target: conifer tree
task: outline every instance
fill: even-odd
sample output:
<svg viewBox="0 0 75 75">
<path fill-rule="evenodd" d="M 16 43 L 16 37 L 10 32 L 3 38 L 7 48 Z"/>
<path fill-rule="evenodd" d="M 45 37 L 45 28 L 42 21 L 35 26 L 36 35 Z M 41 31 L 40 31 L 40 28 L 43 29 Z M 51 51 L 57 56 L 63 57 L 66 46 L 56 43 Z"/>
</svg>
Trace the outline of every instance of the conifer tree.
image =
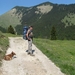
<svg viewBox="0 0 75 75">
<path fill-rule="evenodd" d="M 14 28 L 10 25 L 8 28 L 8 33 L 15 34 Z"/>
<path fill-rule="evenodd" d="M 54 26 L 53 25 L 51 32 L 51 40 L 56 40 L 57 39 L 56 36 L 56 30 Z"/>
</svg>

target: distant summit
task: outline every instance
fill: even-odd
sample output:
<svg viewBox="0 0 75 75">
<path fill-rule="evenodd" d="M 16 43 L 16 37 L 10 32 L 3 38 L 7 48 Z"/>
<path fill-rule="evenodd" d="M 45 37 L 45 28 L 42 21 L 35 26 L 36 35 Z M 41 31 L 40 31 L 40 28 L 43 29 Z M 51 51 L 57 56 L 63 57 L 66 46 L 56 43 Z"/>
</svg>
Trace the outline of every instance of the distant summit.
<svg viewBox="0 0 75 75">
<path fill-rule="evenodd" d="M 11 25 L 16 29 L 17 33 L 22 35 L 22 31 L 23 27 L 25 24 L 26 22 L 28 26 L 31 25 L 35 26 L 34 27 L 34 35 L 35 35 L 34 37 L 49 38 L 50 38 L 51 32 L 52 27 L 54 26 L 56 30 L 57 38 L 58 39 L 73 39 L 74 41 L 75 37 L 75 33 L 74 35 L 75 29 L 75 4 L 66 5 L 64 4 L 54 4 L 50 2 L 46 2 L 42 3 L 38 5 L 30 7 L 18 6 L 13 7 L 13 8 L 4 14 L 0 16 L 0 30 L 3 31 L 3 29 L 7 29 L 9 26 L 10 25 Z"/>
</svg>

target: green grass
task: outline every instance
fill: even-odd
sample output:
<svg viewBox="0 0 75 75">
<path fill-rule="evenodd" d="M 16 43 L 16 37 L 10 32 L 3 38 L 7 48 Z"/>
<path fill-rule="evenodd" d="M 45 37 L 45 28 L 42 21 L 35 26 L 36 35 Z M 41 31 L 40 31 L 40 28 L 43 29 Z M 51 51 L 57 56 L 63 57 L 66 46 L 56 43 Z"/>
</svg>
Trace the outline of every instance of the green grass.
<svg viewBox="0 0 75 75">
<path fill-rule="evenodd" d="M 62 40 L 64 41 L 60 40 L 53 41 L 46 39 L 34 39 L 34 43 L 44 54 L 54 62 L 57 66 L 61 68 L 61 71 L 67 75 L 75 75 L 75 41 L 69 40 L 71 41 L 66 40 Z"/>
<path fill-rule="evenodd" d="M 7 33 L 3 33 L 5 36 L 10 37 L 20 37 L 21 36 L 22 38 L 22 35 L 18 35 Z"/>
<path fill-rule="evenodd" d="M 9 44 L 8 37 L 7 37 L 2 33 L 0 31 L 0 67 L 2 63 L 1 62 L 4 57 L 5 54 L 7 49 L 9 46 Z"/>
</svg>

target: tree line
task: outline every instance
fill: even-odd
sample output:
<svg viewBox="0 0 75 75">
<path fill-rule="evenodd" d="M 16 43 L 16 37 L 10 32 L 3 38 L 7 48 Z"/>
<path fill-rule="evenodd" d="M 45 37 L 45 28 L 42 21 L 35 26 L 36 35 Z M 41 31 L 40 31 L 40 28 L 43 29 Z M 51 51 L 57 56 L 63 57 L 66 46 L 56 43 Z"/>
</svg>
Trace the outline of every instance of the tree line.
<svg viewBox="0 0 75 75">
<path fill-rule="evenodd" d="M 53 25 L 50 35 L 50 39 L 52 40 L 56 40 L 57 39 L 56 30 L 54 26 Z M 15 27 L 14 29 L 12 25 L 10 25 L 7 30 L 7 33 L 16 34 L 17 33 L 15 29 Z M 37 33 L 38 33 L 38 32 L 37 31 Z"/>
</svg>

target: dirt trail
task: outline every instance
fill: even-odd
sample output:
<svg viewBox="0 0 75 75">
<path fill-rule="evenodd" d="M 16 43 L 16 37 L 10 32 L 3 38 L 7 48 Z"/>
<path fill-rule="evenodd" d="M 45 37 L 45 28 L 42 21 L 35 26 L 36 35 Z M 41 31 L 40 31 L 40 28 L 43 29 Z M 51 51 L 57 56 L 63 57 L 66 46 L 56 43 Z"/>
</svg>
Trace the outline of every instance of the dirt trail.
<svg viewBox="0 0 75 75">
<path fill-rule="evenodd" d="M 1 75 L 63 75 L 65 74 L 61 73 L 60 69 L 57 67 L 56 67 L 54 63 L 50 60 L 37 48 L 35 47 L 37 46 L 33 45 L 33 50 L 35 50 L 34 54 L 36 55 L 34 56 L 27 55 L 26 49 L 27 51 L 28 42 L 24 40 L 20 37 L 14 37 L 16 38 L 10 37 L 9 39 L 10 43 L 10 47 L 8 49 L 6 54 L 8 54 L 12 52 L 13 50 L 16 54 L 16 58 L 14 58 L 10 61 L 4 61 L 6 60 L 1 61 L 3 62 L 3 64 L 1 68 L 2 74 L 0 74 Z"/>
</svg>

